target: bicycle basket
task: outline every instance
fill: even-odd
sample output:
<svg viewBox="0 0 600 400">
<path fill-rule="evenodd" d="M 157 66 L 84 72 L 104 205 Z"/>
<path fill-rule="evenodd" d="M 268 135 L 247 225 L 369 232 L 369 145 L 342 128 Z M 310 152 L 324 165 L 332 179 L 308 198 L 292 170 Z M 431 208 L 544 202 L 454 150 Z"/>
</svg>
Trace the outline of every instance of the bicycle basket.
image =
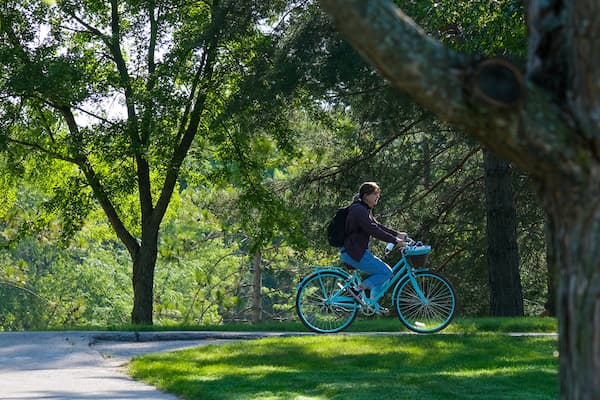
<svg viewBox="0 0 600 400">
<path fill-rule="evenodd" d="M 411 266 L 411 267 L 415 269 L 419 269 L 424 268 L 427 260 L 427 254 L 423 254 L 425 255 L 417 255 L 407 256 L 407 260 Z"/>
<path fill-rule="evenodd" d="M 427 261 L 428 254 L 431 250 L 431 246 L 414 246 L 407 249 L 405 254 L 408 262 L 411 266 L 413 268 L 417 269 L 424 268 Z"/>
</svg>

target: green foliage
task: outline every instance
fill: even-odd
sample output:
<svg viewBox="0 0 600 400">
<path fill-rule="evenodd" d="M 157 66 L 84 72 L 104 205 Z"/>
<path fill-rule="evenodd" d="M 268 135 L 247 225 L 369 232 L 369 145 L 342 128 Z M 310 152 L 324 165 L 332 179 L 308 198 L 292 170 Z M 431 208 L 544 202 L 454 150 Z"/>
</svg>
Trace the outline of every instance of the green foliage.
<svg viewBox="0 0 600 400">
<path fill-rule="evenodd" d="M 240 193 L 232 189 L 219 189 L 212 187 L 189 187 L 181 193 L 181 201 L 177 208 L 177 216 L 164 226 L 161 241 L 156 280 L 155 301 L 157 322 L 163 324 L 219 324 L 227 321 L 248 319 L 251 296 L 252 273 L 251 266 L 252 251 L 248 244 L 252 239 L 247 235 L 243 224 L 236 214 Z M 290 318 L 298 265 L 294 258 L 295 252 L 283 244 L 277 242 L 271 247 L 263 249 L 264 309 L 271 318 Z"/>
<path fill-rule="evenodd" d="M 92 195 L 101 206 L 116 233 L 134 259 L 154 260 L 157 233 L 178 185 L 177 179 L 189 150 L 202 157 L 200 164 L 213 166 L 204 177 L 214 176 L 225 170 L 227 180 L 242 187 L 241 206 L 252 212 L 244 225 L 256 249 L 265 246 L 285 228 L 301 241 L 295 221 L 299 219 L 274 192 L 262 176 L 278 167 L 276 151 L 293 154 L 292 140 L 282 113 L 287 109 L 283 97 L 265 113 L 267 94 L 258 102 L 247 97 L 249 91 L 266 84 L 263 72 L 268 69 L 271 42 L 259 28 L 260 21 L 271 20 L 287 5 L 284 1 L 231 0 L 211 3 L 126 1 L 118 4 L 92 0 L 81 3 L 68 1 L 32 3 L 25 1 L 10 2 L 2 12 L 0 59 L 0 119 L 3 125 L 1 147 L 10 155 L 9 160 L 56 159 L 73 164 L 80 174 L 55 183 L 51 201 L 45 203 L 50 213 L 60 213 L 67 238 L 81 227 L 87 214 L 92 211 Z M 135 310 L 131 317 L 149 322 L 152 291 L 134 293 L 144 310 Z M 135 274 L 134 279 L 153 275 L 154 263 L 138 265 L 145 273 Z M 134 287 L 151 287 L 151 281 Z M 266 221 L 266 214 L 277 217 Z"/>
<path fill-rule="evenodd" d="M 239 285 L 241 270 L 246 258 L 236 241 L 236 237 L 222 230 L 217 216 L 207 208 L 218 195 L 225 196 L 222 192 L 212 192 L 189 188 L 182 193 L 182 199 L 178 208 L 177 217 L 165 225 L 160 243 L 160 251 L 156 278 L 155 303 L 156 322 L 169 324 L 178 323 L 192 324 L 205 323 L 222 323 L 224 314 L 238 303 L 236 292 Z"/>
<path fill-rule="evenodd" d="M 308 6 L 296 14 L 284 31 L 284 53 L 293 55 L 300 84 L 319 106 L 308 109 L 299 121 L 305 131 L 301 141 L 305 146 L 312 166 L 296 180 L 299 200 L 309 209 L 308 231 L 311 246 L 326 251 L 323 235 L 325 225 L 337 207 L 348 202 L 362 181 L 375 180 L 382 186 L 383 196 L 375 211 L 380 221 L 410 233 L 415 238 L 431 244 L 434 249 L 429 262 L 453 281 L 461 300 L 461 313 L 468 315 L 485 315 L 488 311 L 488 277 L 486 257 L 485 218 L 481 154 L 475 145 L 414 106 L 377 76 L 337 35 L 319 9 Z M 525 54 L 524 14 L 522 4 L 514 1 L 489 2 L 401 2 L 429 33 L 457 48 L 486 55 Z M 515 173 L 515 183 L 520 221 L 519 233 L 527 310 L 528 314 L 539 312 L 544 298 L 545 263 L 542 218 L 537 199 L 532 195 L 529 181 Z"/>
<path fill-rule="evenodd" d="M 478 147 L 416 107 L 382 80 L 335 32 L 326 16 L 312 2 L 288 3 L 281 1 L 161 2 L 156 43 L 149 37 L 149 2 L 121 2 L 120 36 L 126 71 L 117 68 L 110 40 L 89 27 L 110 33 L 108 4 L 95 1 L 13 2 L 0 12 L 0 154 L 0 219 L 1 273 L 0 295 L 4 330 L 79 324 L 117 324 L 125 322 L 132 297 L 127 255 L 98 206 L 99 195 L 106 195 L 132 238 L 143 238 L 141 194 L 147 183 L 155 207 L 183 136 L 196 117 L 198 127 L 162 220 L 154 291 L 155 317 L 160 324 L 217 324 L 250 318 L 253 255 L 262 252 L 264 310 L 267 317 L 279 320 L 294 319 L 293 301 L 297 280 L 315 265 L 337 263 L 337 252 L 325 243 L 325 225 L 338 207 L 349 202 L 361 182 L 375 179 L 383 188 L 382 200 L 374 212 L 379 220 L 433 246 L 430 262 L 457 286 L 462 315 L 486 315 L 488 295 L 481 157 Z M 455 47 L 489 56 L 524 51 L 523 9 L 520 1 L 401 2 L 427 31 Z M 544 222 L 527 179 L 515 175 L 523 285 L 528 315 L 538 312 L 545 297 Z M 152 42 L 158 46 L 153 65 L 148 62 Z M 73 112 L 78 129 L 71 129 L 66 108 Z M 87 165 L 93 169 L 99 186 L 92 186 Z M 200 113 L 192 115 L 194 104 L 204 101 Z M 215 39 L 220 51 L 208 52 Z M 203 68 L 210 55 L 215 57 L 210 67 Z"/>
<path fill-rule="evenodd" d="M 65 249 L 29 239 L 22 241 L 12 250 L 4 255 L 0 262 L 0 296 L 2 300 L 0 326 L 1 330 L 28 330 L 78 326 L 104 326 L 108 323 L 125 323 L 128 319 L 128 309 L 132 299 L 128 279 L 128 271 L 118 264 L 118 259 L 122 262 L 127 259 L 126 253 L 116 245 L 113 249 L 106 244 L 100 248 L 95 242 L 92 247 L 86 246 Z"/>
<path fill-rule="evenodd" d="M 399 6 L 415 19 L 417 23 L 429 33 L 446 44 L 457 49 L 486 56 L 514 56 L 524 58 L 526 51 L 526 32 L 524 2 L 517 0 L 509 0 L 489 1 L 485 0 L 451 1 L 440 0 L 429 1 L 395 0 Z"/>
</svg>

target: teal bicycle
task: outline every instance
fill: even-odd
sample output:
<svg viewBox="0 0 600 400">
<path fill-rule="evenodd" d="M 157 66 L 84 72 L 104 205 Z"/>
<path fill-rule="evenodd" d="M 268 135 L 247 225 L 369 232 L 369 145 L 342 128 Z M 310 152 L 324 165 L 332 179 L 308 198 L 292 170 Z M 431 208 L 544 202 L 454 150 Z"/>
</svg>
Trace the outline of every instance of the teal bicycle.
<svg viewBox="0 0 600 400">
<path fill-rule="evenodd" d="M 420 333 L 433 333 L 442 330 L 451 322 L 456 310 L 456 297 L 454 289 L 448 280 L 425 265 L 431 247 L 408 238 L 401 248 L 402 257 L 392 268 L 392 276 L 377 299 L 368 299 L 361 293 L 358 299 L 351 293 L 350 288 L 358 286 L 362 282 L 360 273 L 349 265 L 324 267 L 315 267 L 315 271 L 301 280 L 297 288 L 296 311 L 303 324 L 309 329 L 318 333 L 336 333 L 344 330 L 354 321 L 359 312 L 364 315 L 371 316 L 380 312 L 379 301 L 389 289 L 393 288 L 392 303 L 401 322 L 412 331 Z"/>
</svg>

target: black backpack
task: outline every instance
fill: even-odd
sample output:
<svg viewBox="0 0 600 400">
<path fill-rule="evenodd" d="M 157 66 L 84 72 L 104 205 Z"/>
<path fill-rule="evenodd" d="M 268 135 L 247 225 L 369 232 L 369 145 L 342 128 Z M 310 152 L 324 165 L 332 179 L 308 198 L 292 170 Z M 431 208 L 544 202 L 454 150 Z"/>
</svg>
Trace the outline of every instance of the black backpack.
<svg viewBox="0 0 600 400">
<path fill-rule="evenodd" d="M 327 235 L 328 243 L 332 246 L 336 247 L 340 247 L 344 245 L 345 233 L 346 220 L 350 206 L 342 208 L 339 208 L 330 222 L 327 227 Z"/>
</svg>

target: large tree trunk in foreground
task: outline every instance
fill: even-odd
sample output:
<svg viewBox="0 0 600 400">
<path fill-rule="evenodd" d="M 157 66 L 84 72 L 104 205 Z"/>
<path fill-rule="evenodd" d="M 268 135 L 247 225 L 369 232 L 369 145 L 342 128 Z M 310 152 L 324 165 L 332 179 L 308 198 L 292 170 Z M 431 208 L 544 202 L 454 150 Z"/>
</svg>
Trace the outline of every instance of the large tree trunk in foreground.
<svg viewBox="0 0 600 400">
<path fill-rule="evenodd" d="M 528 69 L 526 77 L 504 60 L 480 60 L 476 56 L 457 53 L 429 37 L 408 17 L 387 0 L 318 0 L 323 8 L 332 15 L 338 29 L 390 82 L 441 118 L 476 138 L 501 157 L 514 163 L 538 183 L 545 209 L 552 221 L 552 244 L 560 271 L 557 299 L 559 320 L 560 376 L 561 397 L 565 399 L 600 399 L 600 40 L 600 2 L 593 0 L 566 1 L 562 0 L 528 0 Z"/>
<path fill-rule="evenodd" d="M 547 299 L 542 313 L 539 315 L 557 317 L 557 304 L 556 304 L 559 269 L 554 243 L 552 241 L 554 228 L 547 214 L 545 217 L 545 233 L 546 253 L 547 275 Z"/>
<path fill-rule="evenodd" d="M 484 150 L 485 183 L 487 220 L 488 263 L 490 287 L 490 311 L 493 316 L 524 316 L 521 281 L 519 270 L 519 258 L 517 242 L 516 212 L 514 204 L 511 173 L 509 164 L 489 151 Z"/>
<path fill-rule="evenodd" d="M 548 205 L 554 227 L 551 238 L 557 261 L 560 266 L 557 296 L 560 341 L 560 382 L 562 399 L 600 399 L 600 179 L 595 179 L 587 188 L 567 186 L 562 193 L 556 192 L 546 195 L 545 199 L 550 201 Z M 597 166 L 595 175 L 600 178 L 600 166 Z"/>
</svg>

